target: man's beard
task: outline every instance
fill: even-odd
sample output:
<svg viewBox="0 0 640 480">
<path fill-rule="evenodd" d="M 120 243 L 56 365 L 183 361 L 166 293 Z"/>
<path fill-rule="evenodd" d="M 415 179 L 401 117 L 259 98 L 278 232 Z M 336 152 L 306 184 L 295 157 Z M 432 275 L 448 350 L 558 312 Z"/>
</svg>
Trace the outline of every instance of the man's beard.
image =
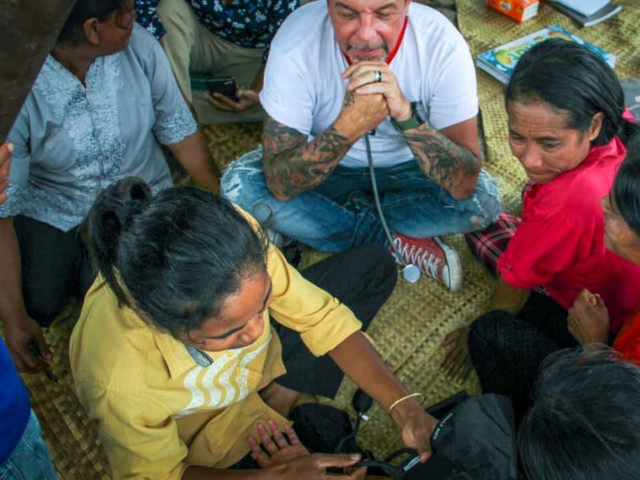
<svg viewBox="0 0 640 480">
<path fill-rule="evenodd" d="M 384 42 L 377 45 L 368 45 L 360 46 L 347 43 L 346 49 L 347 55 L 353 63 L 360 61 L 376 61 L 385 62 L 389 54 L 389 51 L 386 43 Z M 384 54 L 382 56 L 370 57 L 360 55 L 360 52 L 369 51 L 373 51 L 376 50 L 383 50 Z"/>
</svg>

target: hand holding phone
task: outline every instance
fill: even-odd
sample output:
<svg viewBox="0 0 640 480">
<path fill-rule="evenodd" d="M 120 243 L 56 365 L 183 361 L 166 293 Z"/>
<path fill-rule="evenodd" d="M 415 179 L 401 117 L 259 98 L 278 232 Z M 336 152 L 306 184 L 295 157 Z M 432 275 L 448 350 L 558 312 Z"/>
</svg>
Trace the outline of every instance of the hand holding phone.
<svg viewBox="0 0 640 480">
<path fill-rule="evenodd" d="M 205 94 L 205 98 L 215 109 L 234 113 L 241 112 L 255 105 L 259 104 L 258 92 L 248 88 L 242 88 L 238 89 L 235 79 L 232 77 L 222 77 L 220 78 L 208 78 L 206 82 L 209 93 Z"/>
<path fill-rule="evenodd" d="M 59 382 L 56 376 L 53 372 L 47 361 L 44 358 L 41 352 L 35 339 L 31 339 L 27 344 L 27 346 L 30 352 L 37 360 L 41 362 L 45 365 L 44 370 L 47 377 L 53 382 Z"/>
<path fill-rule="evenodd" d="M 215 94 L 223 95 L 228 98 L 234 102 L 240 101 L 236 95 L 237 90 L 237 85 L 234 77 L 213 77 L 206 80 L 208 90 L 211 95 L 215 98 Z"/>
</svg>

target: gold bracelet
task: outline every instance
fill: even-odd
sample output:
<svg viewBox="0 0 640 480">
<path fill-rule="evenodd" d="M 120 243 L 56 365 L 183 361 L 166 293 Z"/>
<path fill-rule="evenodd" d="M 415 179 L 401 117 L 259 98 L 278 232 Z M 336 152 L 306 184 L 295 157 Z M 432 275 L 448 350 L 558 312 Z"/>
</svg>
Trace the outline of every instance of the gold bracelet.
<svg viewBox="0 0 640 480">
<path fill-rule="evenodd" d="M 424 398 L 425 395 L 422 393 L 414 393 L 403 397 L 395 401 L 389 408 L 388 413 L 391 414 L 392 410 L 399 404 L 404 401 L 408 399 L 413 398 L 420 396 Z"/>
</svg>

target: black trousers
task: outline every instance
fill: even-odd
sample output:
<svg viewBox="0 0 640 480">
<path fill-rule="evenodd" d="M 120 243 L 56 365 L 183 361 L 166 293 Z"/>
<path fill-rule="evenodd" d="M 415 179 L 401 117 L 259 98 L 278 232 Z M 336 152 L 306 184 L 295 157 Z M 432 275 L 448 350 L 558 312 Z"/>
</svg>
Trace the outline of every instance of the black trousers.
<svg viewBox="0 0 640 480">
<path fill-rule="evenodd" d="M 392 293 L 398 277 L 395 262 L 386 248 L 373 244 L 359 246 L 345 252 L 334 255 L 302 271 L 302 275 L 311 282 L 330 293 L 351 309 L 363 324 L 363 331 L 367 328 L 378 311 Z M 331 398 L 335 397 L 343 377 L 343 373 L 329 356 L 315 358 L 303 343 L 299 334 L 274 322 L 274 328 L 280 337 L 283 348 L 283 360 L 287 370 L 286 375 L 277 379 L 277 383 L 293 390 Z"/>
<path fill-rule="evenodd" d="M 82 299 L 96 277 L 96 273 L 92 266 L 86 247 L 79 237 L 77 227 L 66 233 L 45 223 L 21 216 L 13 217 L 20 250 L 22 269 L 22 290 L 27 313 L 42 326 L 48 326 L 62 310 L 71 296 Z"/>
<path fill-rule="evenodd" d="M 521 311 L 515 316 L 501 310 L 490 312 L 478 318 L 470 327 L 468 342 L 470 357 L 479 377 L 483 393 L 495 393 L 507 396 L 512 400 L 517 421 L 521 418 L 530 406 L 531 392 L 541 364 L 547 355 L 559 350 L 579 346 L 576 341 L 569 332 L 567 320 L 568 312 L 548 296 L 534 291 Z"/>
</svg>

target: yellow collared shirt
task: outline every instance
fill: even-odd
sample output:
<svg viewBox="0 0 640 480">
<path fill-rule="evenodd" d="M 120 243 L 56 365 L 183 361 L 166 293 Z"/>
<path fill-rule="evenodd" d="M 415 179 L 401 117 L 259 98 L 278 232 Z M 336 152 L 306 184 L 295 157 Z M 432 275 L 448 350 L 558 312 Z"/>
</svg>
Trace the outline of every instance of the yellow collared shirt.
<svg viewBox="0 0 640 480">
<path fill-rule="evenodd" d="M 242 349 L 207 353 L 213 361 L 207 368 L 198 365 L 181 342 L 167 334 L 154 329 L 129 308 L 119 308 L 116 298 L 100 276 L 87 294 L 80 318 L 71 336 L 70 357 L 77 395 L 91 418 L 99 421 L 99 433 L 109 459 L 115 479 L 180 479 L 189 464 L 228 468 L 249 453 L 248 435 L 257 436 L 256 424 L 272 417 L 281 426 L 288 422 L 263 402 L 257 392 L 285 373 L 279 338 L 269 323 L 269 317 L 300 333 L 304 342 L 314 355 L 324 355 L 362 327 L 353 313 L 337 299 L 307 281 L 294 269 L 289 266 L 279 250 L 270 246 L 266 266 L 273 283 L 272 298 L 265 320 L 264 332 L 255 343 Z"/>
</svg>

